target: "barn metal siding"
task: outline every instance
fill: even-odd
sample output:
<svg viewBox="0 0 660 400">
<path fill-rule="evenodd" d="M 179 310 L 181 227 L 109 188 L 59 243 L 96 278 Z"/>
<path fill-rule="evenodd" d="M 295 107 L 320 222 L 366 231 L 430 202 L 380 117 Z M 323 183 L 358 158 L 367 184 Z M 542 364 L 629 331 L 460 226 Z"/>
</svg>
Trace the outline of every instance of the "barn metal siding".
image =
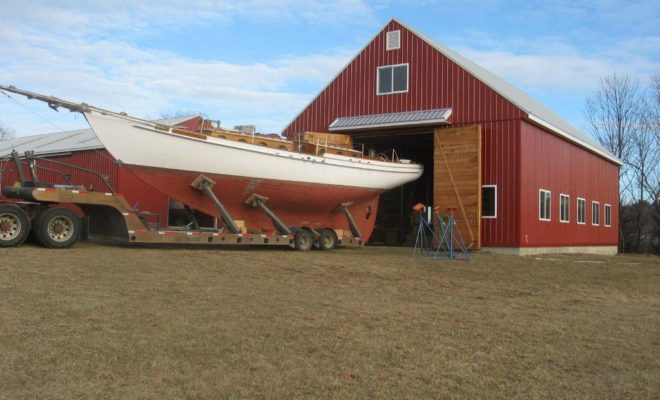
<svg viewBox="0 0 660 400">
<path fill-rule="evenodd" d="M 99 172 L 103 175 L 107 176 L 111 184 L 116 188 L 117 184 L 117 166 L 114 160 L 106 150 L 96 150 L 80 151 L 66 154 L 46 157 L 58 162 L 62 162 Z M 56 165 L 47 161 L 37 160 L 35 165 L 60 171 L 71 176 L 71 183 L 75 185 L 83 185 L 98 191 L 108 191 L 107 187 L 101 179 L 91 174 L 68 167 Z M 12 186 L 18 179 L 18 175 L 13 162 L 4 162 L 3 169 L 2 186 Z M 57 184 L 66 184 L 64 177 L 56 173 L 37 168 L 36 170 L 39 180 L 43 182 Z M 24 172 L 26 177 L 30 177 L 29 171 L 24 162 Z"/>
<path fill-rule="evenodd" d="M 160 215 L 159 223 L 163 226 L 168 226 L 168 219 L 169 201 L 168 196 L 148 185 L 125 168 L 119 166 L 118 171 L 118 192 L 122 194 L 127 200 L 130 205 L 135 207 L 141 211 L 147 211 Z M 149 222 L 156 222 L 154 220 Z"/>
<path fill-rule="evenodd" d="M 68 154 L 48 157 L 56 161 L 70 164 L 95 171 L 107 176 L 110 182 L 117 192 L 125 196 L 130 205 L 138 204 L 141 211 L 148 211 L 160 214 L 162 223 L 167 223 L 168 201 L 167 196 L 148 186 L 123 168 L 118 166 L 113 157 L 104 149 L 79 151 Z M 107 187 L 102 180 L 94 175 L 68 167 L 61 166 L 37 159 L 37 165 L 61 171 L 71 176 L 71 183 L 75 185 L 81 185 L 97 191 L 109 191 Z M 4 161 L 0 167 L 2 171 L 2 186 L 11 186 L 19 180 L 13 162 Z M 56 173 L 37 169 L 39 180 L 46 183 L 63 184 L 67 183 L 61 175 Z M 24 172 L 26 177 L 30 176 L 26 165 L 24 165 Z"/>
<path fill-rule="evenodd" d="M 308 106 L 291 124 L 284 129 L 284 134 L 291 138 L 298 131 L 327 131 L 330 123 L 336 118 L 363 115 L 445 108 L 453 108 L 453 114 L 450 119 L 453 124 L 486 122 L 522 118 L 525 114 L 510 102 L 443 55 L 427 43 L 393 20 Z M 405 93 L 382 95 L 376 95 L 376 84 L 377 66 L 409 63 L 409 91 Z M 401 50 L 385 51 L 385 41 L 386 31 L 401 30 Z"/>
<path fill-rule="evenodd" d="M 518 247 L 519 243 L 519 189 L 520 177 L 518 172 L 520 163 L 520 120 L 506 120 L 508 121 L 487 122 L 481 123 L 482 145 L 482 185 L 497 185 L 497 218 L 483 218 L 481 226 L 481 239 L 482 247 Z M 456 124 L 451 127 L 466 126 L 471 124 Z M 440 181 L 435 184 L 442 184 Z"/>
<path fill-rule="evenodd" d="M 481 236 L 482 246 L 505 247 L 517 247 L 519 236 L 518 206 L 519 200 L 518 183 L 520 119 L 525 116 L 522 111 L 415 35 L 393 20 L 309 105 L 283 132 L 289 137 L 300 131 L 326 131 L 335 118 L 341 117 L 447 108 L 452 108 L 453 113 L 450 120 L 454 126 L 482 124 L 482 174 L 483 184 L 498 184 L 498 219 L 483 219 Z M 400 94 L 376 95 L 376 82 L 377 66 L 409 63 L 409 92 Z M 385 41 L 386 31 L 401 29 L 401 50 L 385 51 Z"/>
<path fill-rule="evenodd" d="M 519 120 L 502 121 L 481 123 L 482 131 L 482 185 L 497 185 L 497 218 L 482 218 L 481 239 L 483 247 L 519 247 L 519 197 L 520 177 L 519 173 L 520 155 L 520 129 Z"/>
<path fill-rule="evenodd" d="M 521 196 L 520 212 L 521 216 L 520 242 L 522 247 L 565 246 L 592 246 L 601 245 L 616 246 L 618 242 L 619 210 L 618 166 L 572 144 L 563 139 L 525 121 L 521 121 L 521 180 L 520 184 Z M 539 221 L 539 189 L 551 190 L 551 221 Z M 560 194 L 570 195 L 570 223 L 559 222 L 559 210 Z M 586 199 L 586 225 L 577 225 L 577 197 Z M 600 226 L 591 225 L 592 212 L 591 201 L 598 201 L 600 205 Z M 612 227 L 604 227 L 604 204 L 612 205 Z"/>
</svg>

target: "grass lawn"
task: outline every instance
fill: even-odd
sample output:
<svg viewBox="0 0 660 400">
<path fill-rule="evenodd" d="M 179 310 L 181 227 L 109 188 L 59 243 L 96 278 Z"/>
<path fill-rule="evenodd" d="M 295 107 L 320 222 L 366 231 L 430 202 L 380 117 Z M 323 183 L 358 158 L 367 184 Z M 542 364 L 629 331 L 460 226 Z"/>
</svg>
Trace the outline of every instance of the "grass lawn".
<svg viewBox="0 0 660 400">
<path fill-rule="evenodd" d="M 4 259 L 0 265 L 0 399 L 70 399 L 351 398 L 555 398 L 598 399 L 657 398 L 660 394 L 660 258 L 639 256 L 548 256 L 524 258 L 476 253 L 470 262 L 411 259 L 412 249 L 371 248 L 330 251 L 167 249 L 125 248 L 83 243 L 67 251 L 47 250 L 29 245 L 1 250 Z"/>
</svg>

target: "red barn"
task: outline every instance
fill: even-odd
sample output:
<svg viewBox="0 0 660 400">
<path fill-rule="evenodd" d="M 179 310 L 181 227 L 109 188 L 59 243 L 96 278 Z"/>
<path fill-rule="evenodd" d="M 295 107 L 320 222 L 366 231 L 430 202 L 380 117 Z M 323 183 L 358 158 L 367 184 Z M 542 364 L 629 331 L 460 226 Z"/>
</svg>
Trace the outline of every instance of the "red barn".
<svg viewBox="0 0 660 400">
<path fill-rule="evenodd" d="M 325 131 L 349 133 L 356 143 L 377 154 L 411 159 L 425 164 L 425 175 L 417 181 L 382 195 L 377 226 L 371 242 L 397 244 L 409 242 L 415 228 L 409 207 L 420 201 L 444 213 L 454 213 L 464 236 L 473 248 L 484 248 L 517 254 L 531 254 L 545 252 L 583 252 L 616 254 L 618 239 L 618 177 L 620 161 L 587 136 L 520 90 L 441 44 L 417 32 L 396 20 L 391 20 L 283 131 L 289 138 L 301 131 Z"/>
</svg>

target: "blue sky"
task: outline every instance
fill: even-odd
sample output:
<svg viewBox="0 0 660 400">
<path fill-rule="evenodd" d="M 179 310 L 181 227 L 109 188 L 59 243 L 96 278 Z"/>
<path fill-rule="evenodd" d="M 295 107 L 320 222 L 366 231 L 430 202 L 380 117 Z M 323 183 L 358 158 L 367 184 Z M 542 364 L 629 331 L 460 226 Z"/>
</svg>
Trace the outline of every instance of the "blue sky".
<svg viewBox="0 0 660 400">
<path fill-rule="evenodd" d="M 466 0 L 428 1 L 294 0 L 273 1 L 257 0 L 219 1 L 184 0 L 26 1 L 0 0 L 0 83 L 15 86 L 142 117 L 157 117 L 163 112 L 174 110 L 200 111 L 228 126 L 253 123 L 263 132 L 279 132 L 378 31 L 393 17 L 455 50 L 527 92 L 579 128 L 585 128 L 582 113 L 584 98 L 594 91 L 600 78 L 613 72 L 635 74 L 645 85 L 649 75 L 660 70 L 660 5 L 657 1 L 530 1 Z M 18 136 L 87 127 L 83 117 L 65 112 L 56 113 L 38 102 L 0 96 L 0 122 L 16 130 Z"/>
</svg>

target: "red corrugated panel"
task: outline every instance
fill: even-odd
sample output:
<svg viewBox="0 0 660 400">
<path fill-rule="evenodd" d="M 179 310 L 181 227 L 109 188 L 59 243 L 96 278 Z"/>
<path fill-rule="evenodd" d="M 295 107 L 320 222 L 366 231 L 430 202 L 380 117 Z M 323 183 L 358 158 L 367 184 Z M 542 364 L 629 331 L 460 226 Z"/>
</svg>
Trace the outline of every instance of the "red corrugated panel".
<svg viewBox="0 0 660 400">
<path fill-rule="evenodd" d="M 198 116 L 199 117 L 194 117 L 190 119 L 180 123 L 176 126 L 181 127 L 182 127 L 188 130 L 193 131 L 199 128 L 200 125 L 203 120 L 203 118 Z"/>
<path fill-rule="evenodd" d="M 506 120 L 508 121 L 486 122 L 481 123 L 482 135 L 482 185 L 497 185 L 497 218 L 493 219 L 486 218 L 482 219 L 481 237 L 482 247 L 518 247 L 519 236 L 518 232 L 519 228 L 518 214 L 519 204 L 519 174 L 520 120 Z"/>
<path fill-rule="evenodd" d="M 168 196 L 148 185 L 124 168 L 120 167 L 118 171 L 118 192 L 126 198 L 130 205 L 135 207 L 142 211 L 148 211 L 159 215 L 161 225 L 166 226 L 168 223 Z"/>
<path fill-rule="evenodd" d="M 527 122 L 521 120 L 521 164 L 520 168 L 521 180 L 520 207 L 521 219 L 520 238 L 521 246 L 573 246 L 618 245 L 618 217 L 618 167 L 607 161 Z M 539 189 L 551 190 L 551 221 L 539 221 Z M 566 194 L 570 196 L 570 223 L 559 222 L 559 194 Z M 577 224 L 577 197 L 586 199 L 586 224 L 582 225 Z M 600 226 L 593 226 L 591 222 L 592 215 L 591 206 L 592 201 L 600 202 Z M 612 205 L 612 227 L 604 227 L 604 204 Z"/>
<path fill-rule="evenodd" d="M 107 177 L 112 185 L 116 188 L 117 182 L 117 166 L 114 160 L 106 150 L 89 150 L 51 157 L 50 159 L 57 161 L 96 171 Z M 62 172 L 71 176 L 71 183 L 77 185 L 82 185 L 100 191 L 107 191 L 107 188 L 101 179 L 88 173 L 71 168 L 57 165 L 48 161 L 38 160 L 35 162 L 39 166 L 57 170 Z M 2 186 L 8 186 L 12 185 L 19 179 L 13 162 L 5 162 L 3 166 Z M 65 178 L 60 174 L 37 168 L 37 174 L 40 181 L 48 183 L 59 184 L 67 184 Z M 26 177 L 30 176 L 27 168 L 24 164 L 24 170 Z"/>
<path fill-rule="evenodd" d="M 456 124 L 515 119 L 524 117 L 524 113 L 504 98 L 472 76 L 461 67 L 452 62 L 428 44 L 398 24 L 393 20 L 355 59 L 347 68 L 340 73 L 283 132 L 290 137 L 298 131 L 327 131 L 329 124 L 338 117 L 397 112 L 449 107 L 453 108 L 452 122 Z M 376 95 L 376 82 L 377 66 L 409 63 L 409 90 L 406 94 Z M 386 31 L 401 29 L 401 50 L 385 51 L 385 39 Z"/>
</svg>

